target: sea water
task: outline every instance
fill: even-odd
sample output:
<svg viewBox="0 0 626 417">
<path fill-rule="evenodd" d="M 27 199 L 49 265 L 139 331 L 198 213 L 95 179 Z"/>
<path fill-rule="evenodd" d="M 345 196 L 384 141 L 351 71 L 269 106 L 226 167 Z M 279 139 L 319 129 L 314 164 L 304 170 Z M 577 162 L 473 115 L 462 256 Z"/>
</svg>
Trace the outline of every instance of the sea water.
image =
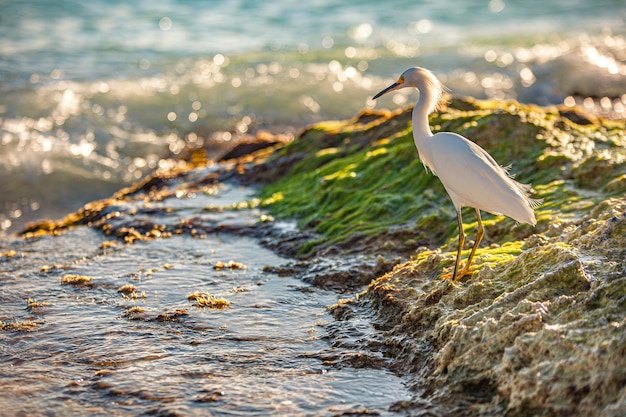
<svg viewBox="0 0 626 417">
<path fill-rule="evenodd" d="M 16 232 L 28 221 L 46 217 L 58 218 L 92 200 L 101 198 L 159 168 L 167 168 L 184 148 L 209 144 L 218 158 L 220 149 L 246 135 L 266 131 L 294 136 L 307 124 L 322 120 L 351 118 L 362 108 L 397 107 L 411 103 L 417 95 L 405 90 L 375 102 L 370 98 L 410 66 L 430 67 L 454 94 L 497 99 L 513 99 L 541 104 L 581 105 L 608 117 L 624 118 L 626 114 L 626 6 L 622 0 L 484 1 L 423 0 L 419 1 L 229 1 L 61 1 L 0 1 L 0 235 Z"/>
<path fill-rule="evenodd" d="M 327 308 L 348 295 L 309 286 L 295 276 L 279 276 L 274 270 L 289 261 L 261 246 L 257 239 L 230 233 L 184 234 L 127 245 L 92 228 L 78 227 L 63 234 L 26 240 L 10 237 L 0 245 L 0 410 L 1 416 L 281 416 L 398 415 L 391 410 L 417 401 L 416 410 L 422 414 L 429 406 L 406 387 L 401 377 L 383 367 L 383 353 L 366 350 L 367 341 L 376 338 L 373 324 L 354 313 L 352 319 L 335 323 Z M 195 192 L 146 203 L 142 199 L 120 202 L 117 219 L 136 220 L 141 214 L 127 216 L 130 209 L 149 210 L 165 224 L 227 224 L 236 229 L 256 222 L 261 214 L 254 209 L 225 212 L 203 210 L 207 205 L 229 205 L 252 197 L 254 190 L 226 184 L 211 193 Z M 199 300 L 219 300 L 213 308 Z M 72 276 L 82 276 L 82 282 L 70 281 Z M 350 366 L 353 357 L 362 365 Z"/>
</svg>

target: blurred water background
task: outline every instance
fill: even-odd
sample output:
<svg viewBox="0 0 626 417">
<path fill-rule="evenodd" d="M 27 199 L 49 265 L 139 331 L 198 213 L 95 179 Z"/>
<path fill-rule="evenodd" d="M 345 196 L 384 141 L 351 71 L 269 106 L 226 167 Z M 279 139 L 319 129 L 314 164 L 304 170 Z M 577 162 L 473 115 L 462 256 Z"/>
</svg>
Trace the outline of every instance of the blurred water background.
<svg viewBox="0 0 626 417">
<path fill-rule="evenodd" d="M 305 125 L 320 120 L 350 118 L 364 107 L 391 107 L 406 104 L 416 96 L 404 90 L 376 104 L 369 98 L 408 66 L 430 67 L 455 94 L 482 98 L 511 99 L 542 104 L 579 105 L 606 117 L 626 118 L 626 4 L 621 0 L 487 0 L 455 1 L 451 0 L 269 1 L 234 0 L 136 1 L 107 0 L 0 1 L 0 236 L 15 232 L 27 222 L 39 218 L 60 217 L 94 199 L 102 198 L 156 169 L 168 167 L 185 147 L 214 144 L 216 156 L 221 146 L 261 131 L 294 135 Z"/>
</svg>

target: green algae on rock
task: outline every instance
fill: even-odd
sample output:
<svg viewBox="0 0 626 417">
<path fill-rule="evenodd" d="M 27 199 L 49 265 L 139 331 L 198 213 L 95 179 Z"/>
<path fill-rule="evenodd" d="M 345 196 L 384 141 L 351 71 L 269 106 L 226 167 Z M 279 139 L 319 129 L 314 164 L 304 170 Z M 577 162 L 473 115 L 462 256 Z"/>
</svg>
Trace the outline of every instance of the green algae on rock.
<svg viewBox="0 0 626 417">
<path fill-rule="evenodd" d="M 278 179 L 264 187 L 263 198 L 275 197 L 263 204 L 274 217 L 295 217 L 301 227 L 316 232 L 318 239 L 306 243 L 299 249 L 302 255 L 312 255 L 319 247 L 374 238 L 384 234 L 394 242 L 396 250 L 411 249 L 417 240 L 419 246 L 438 247 L 447 242 L 455 230 L 454 213 L 439 181 L 423 169 L 415 151 L 410 128 L 410 108 L 392 113 L 365 111 L 352 121 L 316 125 L 304 131 L 299 138 L 278 152 L 253 172 L 254 177 Z M 556 109 L 545 109 L 512 103 L 501 103 L 497 108 L 490 102 L 457 99 L 452 101 L 446 110 L 430 119 L 435 131 L 452 130 L 467 136 L 489 150 L 497 160 L 513 164 L 519 180 L 533 183 L 536 191 L 535 198 L 543 198 L 547 204 L 538 209 L 539 225 L 536 230 L 528 226 L 514 227 L 514 221 L 496 215 L 488 226 L 488 239 L 498 243 L 527 237 L 534 231 L 542 232 L 551 227 L 551 220 L 572 219 L 585 211 L 573 203 L 594 204 L 602 199 L 597 182 L 584 181 L 585 176 L 577 175 L 581 166 L 604 173 L 603 189 L 608 197 L 620 194 L 620 177 L 626 170 L 624 159 L 624 131 L 617 122 L 606 122 L 596 125 L 579 125 L 560 115 Z M 559 210 L 565 202 L 575 207 Z M 605 156 L 601 158 L 595 156 L 598 150 Z M 421 225 L 428 221 L 428 231 Z"/>
<path fill-rule="evenodd" d="M 518 104 L 454 99 L 445 110 L 430 119 L 435 130 L 453 130 L 479 143 L 504 164 L 512 163 L 520 181 L 533 183 L 536 197 L 546 202 L 537 209 L 538 227 L 518 226 L 502 216 L 487 216 L 485 245 L 477 250 L 475 275 L 460 285 L 438 279 L 443 269 L 452 266 L 456 232 L 453 211 L 441 184 L 420 165 L 410 134 L 410 108 L 392 113 L 365 111 L 352 121 L 316 124 L 256 169 L 261 179 L 271 178 L 261 197 L 281 196 L 265 206 L 275 218 L 297 218 L 302 229 L 314 232 L 314 238 L 299 243 L 298 253 L 306 258 L 332 253 L 362 253 L 400 255 L 406 260 L 375 280 L 356 299 L 333 308 L 337 320 L 349 320 L 351 308 L 369 310 L 379 328 L 387 329 L 384 343 L 389 354 L 397 359 L 393 369 L 408 373 L 416 390 L 454 415 L 617 415 L 626 408 L 626 200 L 624 196 L 626 172 L 626 124 L 622 121 L 604 121 L 567 108 L 543 108 Z M 477 227 L 474 222 L 464 224 L 468 229 Z"/>
</svg>

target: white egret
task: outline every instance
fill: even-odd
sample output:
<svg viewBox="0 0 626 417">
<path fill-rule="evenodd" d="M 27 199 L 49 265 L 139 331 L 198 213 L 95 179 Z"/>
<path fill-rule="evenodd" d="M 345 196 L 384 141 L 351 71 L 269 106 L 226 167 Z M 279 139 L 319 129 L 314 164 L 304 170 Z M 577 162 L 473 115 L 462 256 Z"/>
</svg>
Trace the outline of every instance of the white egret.
<svg viewBox="0 0 626 417">
<path fill-rule="evenodd" d="M 480 214 L 480 210 L 495 214 L 502 214 L 512 218 L 521 223 L 537 224 L 533 209 L 542 202 L 528 197 L 530 186 L 516 182 L 508 172 L 508 168 L 500 166 L 485 150 L 473 142 L 458 134 L 449 132 L 432 133 L 428 121 L 429 114 L 437 110 L 442 101 L 442 96 L 445 88 L 429 70 L 418 67 L 405 70 L 397 81 L 374 96 L 374 100 L 389 92 L 403 88 L 412 87 L 419 89 L 419 97 L 412 113 L 413 137 L 420 159 L 425 167 L 441 180 L 455 207 L 457 214 L 459 233 L 458 249 L 453 274 L 445 274 L 442 278 L 452 278 L 456 281 L 467 275 L 471 274 L 470 267 L 477 248 L 484 234 L 484 230 Z M 478 223 L 477 236 L 464 268 L 459 271 L 460 258 L 465 239 L 461 211 L 462 206 L 475 208 Z"/>
</svg>

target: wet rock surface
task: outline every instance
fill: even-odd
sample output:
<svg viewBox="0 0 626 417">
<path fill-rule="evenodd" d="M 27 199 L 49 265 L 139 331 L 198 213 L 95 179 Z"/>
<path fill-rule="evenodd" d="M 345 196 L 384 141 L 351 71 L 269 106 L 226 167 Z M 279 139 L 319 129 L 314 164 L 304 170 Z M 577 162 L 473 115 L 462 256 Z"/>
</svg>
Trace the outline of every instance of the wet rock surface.
<svg viewBox="0 0 626 417">
<path fill-rule="evenodd" d="M 444 404 L 457 401 L 468 404 L 467 408 L 450 415 L 620 415 L 624 410 L 624 370 L 626 286 L 623 251 L 626 233 L 626 199 L 608 201 L 593 223 L 602 223 L 591 233 L 582 227 L 591 221 L 586 217 L 581 225 L 549 240 L 529 239 L 525 251 L 510 262 L 494 267 L 484 266 L 467 281 L 458 285 L 432 277 L 438 267 L 438 253 L 424 255 L 420 261 L 401 265 L 371 284 L 357 302 L 376 311 L 378 319 L 392 326 L 386 333 L 388 347 L 397 360 L 395 366 L 412 375 L 416 389 Z M 621 236 L 607 243 L 606 235 Z"/>
</svg>

